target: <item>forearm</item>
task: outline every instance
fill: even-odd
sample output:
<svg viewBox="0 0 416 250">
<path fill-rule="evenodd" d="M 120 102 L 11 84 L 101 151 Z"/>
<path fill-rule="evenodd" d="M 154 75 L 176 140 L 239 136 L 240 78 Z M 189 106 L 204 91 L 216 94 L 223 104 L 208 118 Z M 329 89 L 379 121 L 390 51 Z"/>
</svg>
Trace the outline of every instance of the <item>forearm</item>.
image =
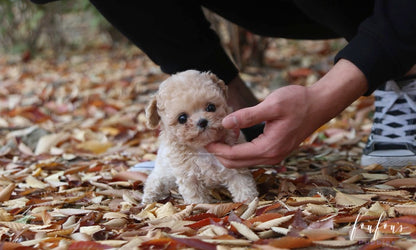
<svg viewBox="0 0 416 250">
<path fill-rule="evenodd" d="M 353 102 L 365 93 L 368 87 L 366 78 L 362 72 L 352 63 L 344 59 L 340 59 L 330 71 L 317 82 L 309 88 L 310 107 L 308 112 L 310 115 L 312 124 L 317 128 L 331 119 L 341 112 Z"/>
</svg>

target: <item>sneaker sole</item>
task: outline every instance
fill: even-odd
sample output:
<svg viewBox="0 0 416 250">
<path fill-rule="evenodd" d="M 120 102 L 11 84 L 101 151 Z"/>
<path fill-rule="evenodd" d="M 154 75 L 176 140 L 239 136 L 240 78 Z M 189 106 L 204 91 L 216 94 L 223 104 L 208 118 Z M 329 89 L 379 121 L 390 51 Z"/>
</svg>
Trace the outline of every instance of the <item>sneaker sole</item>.
<svg viewBox="0 0 416 250">
<path fill-rule="evenodd" d="M 389 167 L 394 167 L 396 168 L 403 167 L 411 165 L 416 165 L 416 156 L 377 156 L 363 155 L 361 159 L 361 165 L 364 166 L 375 164 L 378 164 L 386 168 Z"/>
</svg>

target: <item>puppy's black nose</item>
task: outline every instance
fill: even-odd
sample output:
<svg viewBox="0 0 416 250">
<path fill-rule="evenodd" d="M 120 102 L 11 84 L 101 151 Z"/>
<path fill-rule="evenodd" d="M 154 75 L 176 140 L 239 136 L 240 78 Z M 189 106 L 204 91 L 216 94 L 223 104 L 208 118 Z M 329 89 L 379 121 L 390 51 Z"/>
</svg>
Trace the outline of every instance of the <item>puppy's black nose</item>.
<svg viewBox="0 0 416 250">
<path fill-rule="evenodd" d="M 197 126 L 204 129 L 206 128 L 208 124 L 208 120 L 207 120 L 203 118 L 199 120 L 197 124 Z"/>
</svg>

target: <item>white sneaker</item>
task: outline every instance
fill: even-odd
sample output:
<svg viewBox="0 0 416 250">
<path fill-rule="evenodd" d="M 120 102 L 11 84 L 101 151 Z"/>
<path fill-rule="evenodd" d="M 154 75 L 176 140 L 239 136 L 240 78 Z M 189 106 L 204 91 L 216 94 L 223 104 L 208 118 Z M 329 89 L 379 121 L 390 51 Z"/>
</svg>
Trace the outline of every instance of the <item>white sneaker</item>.
<svg viewBox="0 0 416 250">
<path fill-rule="evenodd" d="M 137 171 L 142 172 L 149 173 L 153 170 L 155 166 L 155 162 L 153 161 L 145 161 L 147 162 L 142 162 L 138 163 L 131 167 L 130 168 L 128 171 Z"/>
<path fill-rule="evenodd" d="M 375 110 L 372 130 L 362 156 L 361 161 L 361 165 L 379 164 L 385 167 L 402 167 L 410 165 L 416 165 L 416 95 L 416 78 L 397 81 L 388 81 L 385 85 L 385 89 L 379 89 L 374 92 L 375 100 Z M 400 89 L 399 85 L 404 87 Z"/>
</svg>

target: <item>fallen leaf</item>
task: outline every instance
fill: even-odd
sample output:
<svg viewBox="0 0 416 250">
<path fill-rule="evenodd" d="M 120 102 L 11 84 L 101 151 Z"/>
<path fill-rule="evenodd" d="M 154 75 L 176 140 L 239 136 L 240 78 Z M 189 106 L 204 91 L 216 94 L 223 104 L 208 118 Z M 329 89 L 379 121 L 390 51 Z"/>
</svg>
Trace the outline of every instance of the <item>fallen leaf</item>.
<svg viewBox="0 0 416 250">
<path fill-rule="evenodd" d="M 336 193 L 335 200 L 338 205 L 345 206 L 361 206 L 367 203 L 368 201 L 355 197 L 351 195 L 345 194 L 339 191 Z"/>
<path fill-rule="evenodd" d="M 395 179 L 388 181 L 383 184 L 387 185 L 392 186 L 396 188 L 406 188 L 410 187 L 413 188 L 416 186 L 416 178 L 403 178 L 399 179 Z"/>
<path fill-rule="evenodd" d="M 245 225 L 244 224 L 232 221 L 230 223 L 235 229 L 236 227 L 237 232 L 239 233 L 248 239 L 248 240 L 255 241 L 260 239 L 256 234 Z"/>
<path fill-rule="evenodd" d="M 266 241 L 268 245 L 279 248 L 286 248 L 290 249 L 307 247 L 311 246 L 313 244 L 311 240 L 305 238 L 297 237 L 285 236 L 283 237 Z"/>
<path fill-rule="evenodd" d="M 257 208 L 259 201 L 259 200 L 257 197 L 250 202 L 247 208 L 244 212 L 240 217 L 241 217 L 241 219 L 245 220 L 251 217 L 255 212 Z"/>
<path fill-rule="evenodd" d="M 38 188 L 42 189 L 48 186 L 48 185 L 41 181 L 40 181 L 32 176 L 30 174 L 25 180 L 27 185 L 32 188 Z"/>
<path fill-rule="evenodd" d="M 327 205 L 321 205 L 311 204 L 307 204 L 306 208 L 304 209 L 309 212 L 316 215 L 327 215 L 333 213 L 335 213 L 337 210 L 333 207 L 331 207 Z"/>
<path fill-rule="evenodd" d="M 294 217 L 294 213 L 290 215 L 281 217 L 264 222 L 258 223 L 260 224 L 254 223 L 254 225 L 253 226 L 255 230 L 264 230 L 272 228 L 270 227 L 275 227 L 280 225 L 290 220 Z"/>
<path fill-rule="evenodd" d="M 75 242 L 71 243 L 68 247 L 68 250 L 79 250 L 96 249 L 98 250 L 103 249 L 109 249 L 113 247 L 111 246 L 105 245 L 92 241 L 78 241 L 80 242 Z"/>
<path fill-rule="evenodd" d="M 319 241 L 331 239 L 336 237 L 339 236 L 339 233 L 333 230 L 329 229 L 305 229 L 301 231 L 300 230 L 299 234 L 304 237 L 306 237 L 311 240 L 314 241 Z"/>
<path fill-rule="evenodd" d="M 318 241 L 313 241 L 314 244 L 318 246 L 324 247 L 337 248 L 350 247 L 355 245 L 359 242 L 355 240 L 320 240 Z"/>
<path fill-rule="evenodd" d="M 289 197 L 286 203 L 291 206 L 299 206 L 305 204 L 324 204 L 328 201 L 323 197 Z"/>
<path fill-rule="evenodd" d="M 396 205 L 394 206 L 394 210 L 398 213 L 402 215 L 416 215 L 416 204 L 410 204 L 408 205 L 405 204 L 401 205 Z"/>
<path fill-rule="evenodd" d="M 223 203 L 221 204 L 195 204 L 197 205 L 193 208 L 196 210 L 201 209 L 201 210 L 205 210 L 207 213 L 211 213 L 214 214 L 219 217 L 222 217 L 230 212 L 235 209 L 236 209 L 242 205 L 238 203 Z"/>
<path fill-rule="evenodd" d="M 14 190 L 16 186 L 14 183 L 11 183 L 9 184 L 4 188 L 0 191 L 0 202 L 8 201 L 10 199 L 11 195 Z"/>
<path fill-rule="evenodd" d="M 92 140 L 91 141 L 87 141 L 79 144 L 77 145 L 77 149 L 93 153 L 94 154 L 101 154 L 106 152 L 109 148 L 113 146 L 114 145 L 110 142 L 104 142 Z"/>
<path fill-rule="evenodd" d="M 51 148 L 55 146 L 59 143 L 68 139 L 69 138 L 69 134 L 65 133 L 59 133 L 57 134 L 51 134 L 45 135 L 40 138 L 38 142 L 35 150 L 35 154 L 38 155 L 45 153 L 48 153 Z"/>
</svg>

